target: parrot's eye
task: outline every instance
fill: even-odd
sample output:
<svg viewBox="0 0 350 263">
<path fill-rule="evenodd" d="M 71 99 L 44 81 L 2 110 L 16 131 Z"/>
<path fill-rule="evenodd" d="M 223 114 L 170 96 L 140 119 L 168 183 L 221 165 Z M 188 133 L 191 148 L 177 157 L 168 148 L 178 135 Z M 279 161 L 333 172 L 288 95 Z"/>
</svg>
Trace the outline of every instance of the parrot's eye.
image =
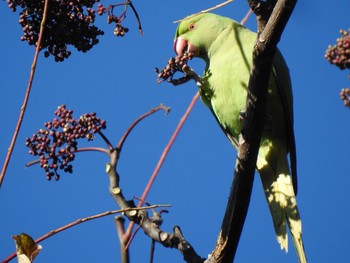
<svg viewBox="0 0 350 263">
<path fill-rule="evenodd" d="M 195 23 L 191 23 L 191 25 L 190 23 L 188 29 L 191 30 L 193 30 L 195 27 Z"/>
</svg>

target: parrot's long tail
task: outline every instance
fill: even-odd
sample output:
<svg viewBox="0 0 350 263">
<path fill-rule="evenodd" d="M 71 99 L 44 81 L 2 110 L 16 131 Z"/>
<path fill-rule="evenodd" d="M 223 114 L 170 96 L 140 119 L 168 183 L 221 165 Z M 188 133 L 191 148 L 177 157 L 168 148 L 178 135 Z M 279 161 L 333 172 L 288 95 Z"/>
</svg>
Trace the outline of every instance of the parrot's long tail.
<svg viewBox="0 0 350 263">
<path fill-rule="evenodd" d="M 297 254 L 299 263 L 307 263 L 305 252 L 302 239 L 302 229 L 300 216 L 297 205 L 292 182 L 288 169 L 288 165 L 279 164 L 275 172 L 263 158 L 258 157 L 257 167 L 261 177 L 266 197 L 273 220 L 277 240 L 283 250 L 284 248 L 287 253 L 288 251 L 288 237 L 286 224 L 288 224 Z"/>
</svg>

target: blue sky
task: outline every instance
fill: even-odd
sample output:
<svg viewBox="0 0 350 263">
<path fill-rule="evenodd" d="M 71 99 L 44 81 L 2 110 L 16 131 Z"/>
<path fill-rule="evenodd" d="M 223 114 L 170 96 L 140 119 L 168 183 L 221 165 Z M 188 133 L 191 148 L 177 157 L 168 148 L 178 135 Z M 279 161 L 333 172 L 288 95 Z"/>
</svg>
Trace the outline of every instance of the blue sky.
<svg viewBox="0 0 350 263">
<path fill-rule="evenodd" d="M 8 171 L 0 193 L 1 228 L 0 235 L 0 258 L 4 259 L 15 249 L 10 235 L 26 232 L 35 238 L 79 218 L 117 208 L 108 191 L 108 178 L 105 171 L 106 156 L 96 152 L 79 154 L 74 161 L 74 174 L 63 174 L 59 182 L 47 181 L 43 171 L 37 166 L 25 169 L 24 164 L 32 160 L 24 144 L 26 136 L 30 136 L 46 122 L 54 117 L 53 112 L 61 103 L 72 109 L 77 117 L 86 112 L 96 111 L 100 117 L 107 120 L 106 136 L 116 145 L 123 133 L 138 116 L 161 103 L 171 107 L 173 111 L 167 116 L 159 112 L 141 123 L 127 140 L 119 164 L 122 188 L 127 197 L 140 196 L 168 140 L 196 91 L 194 83 L 174 87 L 167 83 L 157 85 L 154 67 L 163 67 L 170 56 L 174 56 L 173 37 L 176 27 L 173 21 L 220 3 L 215 1 L 134 1 L 142 22 L 145 34 L 140 37 L 133 14 L 129 13 L 125 24 L 131 31 L 123 38 L 114 38 L 112 26 L 105 23 L 105 18 L 98 17 L 99 23 L 105 32 L 98 45 L 86 54 L 74 52 L 67 61 L 59 64 L 40 55 L 29 104 Z M 340 29 L 349 28 L 349 2 L 343 0 L 332 3 L 325 1 L 299 1 L 283 35 L 279 46 L 289 66 L 293 83 L 295 127 L 298 159 L 299 191 L 297 198 L 302 218 L 305 248 L 310 262 L 348 262 L 350 237 L 348 202 L 350 198 L 349 151 L 349 110 L 343 107 L 339 97 L 340 88 L 349 86 L 348 73 L 328 64 L 323 55 L 327 46 L 334 43 Z M 201 256 L 206 257 L 214 247 L 228 196 L 235 160 L 235 152 L 208 111 L 199 100 L 169 154 L 147 200 L 151 203 L 171 203 L 170 213 L 164 215 L 163 229 L 171 232 L 174 225 L 179 225 L 185 236 Z M 0 132 L 0 159 L 2 164 L 18 117 L 29 75 L 34 49 L 19 40 L 21 33 L 17 14 L 13 14 L 3 0 L 0 15 L 2 40 L 0 44 L 1 127 Z M 83 224 L 55 236 L 41 243 L 43 249 L 35 262 L 119 262 L 119 247 L 117 233 L 111 216 Z M 279 250 L 260 181 L 256 175 L 249 211 L 236 256 L 236 262 L 298 262 L 291 243 L 288 255 Z M 151 241 L 140 230 L 131 247 L 132 262 L 148 262 Z M 247 2 L 239 0 L 214 12 L 240 21 L 248 10 Z M 182 258 L 180 252 L 156 245 L 155 262 L 181 262 Z M 201 61 L 192 61 L 191 65 L 200 72 L 204 65 Z M 254 30 L 255 20 L 252 16 L 246 25 Z M 104 146 L 102 140 L 96 139 L 90 146 Z"/>
</svg>

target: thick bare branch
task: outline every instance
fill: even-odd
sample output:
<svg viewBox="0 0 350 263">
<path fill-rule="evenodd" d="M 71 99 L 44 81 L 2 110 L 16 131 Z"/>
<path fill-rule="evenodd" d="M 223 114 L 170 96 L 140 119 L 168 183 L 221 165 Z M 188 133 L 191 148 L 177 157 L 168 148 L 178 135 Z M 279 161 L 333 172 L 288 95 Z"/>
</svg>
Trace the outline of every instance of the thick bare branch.
<svg viewBox="0 0 350 263">
<path fill-rule="evenodd" d="M 160 225 L 159 214 L 151 216 L 149 216 L 147 211 L 136 210 L 128 210 L 125 214 L 129 219 L 139 225 L 150 238 L 166 247 L 175 248 L 179 250 L 183 255 L 186 262 L 195 263 L 203 262 L 204 260 L 198 255 L 190 244 L 186 240 L 183 236 L 179 227 L 175 226 L 172 233 L 165 232 L 161 230 Z M 127 201 L 122 193 L 122 190 L 119 185 L 119 176 L 116 170 L 119 155 L 119 151 L 116 149 L 110 153 L 110 163 L 107 164 L 106 171 L 109 177 L 110 183 L 109 189 L 112 196 L 121 209 L 131 209 L 136 207 L 133 201 Z"/>
<path fill-rule="evenodd" d="M 296 0 L 286 0 L 272 1 L 261 1 L 247 0 L 251 8 L 257 14 L 258 24 L 258 35 L 256 44 L 253 51 L 253 60 L 248 89 L 247 102 L 243 128 L 239 140 L 239 147 L 237 156 L 234 177 L 228 202 L 220 233 L 214 250 L 207 262 L 233 262 L 248 209 L 249 205 L 255 171 L 257 156 L 261 138 L 261 133 L 263 125 L 263 116 L 265 108 L 265 102 L 272 65 L 273 58 L 276 50 L 276 46 L 279 40 L 296 3 Z"/>
</svg>

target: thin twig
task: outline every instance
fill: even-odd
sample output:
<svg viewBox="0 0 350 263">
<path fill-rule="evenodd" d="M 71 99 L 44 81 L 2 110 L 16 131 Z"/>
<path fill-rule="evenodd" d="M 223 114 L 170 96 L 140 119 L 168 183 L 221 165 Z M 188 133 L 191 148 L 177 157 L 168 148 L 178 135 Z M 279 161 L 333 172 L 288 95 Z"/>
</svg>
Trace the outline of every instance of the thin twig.
<svg viewBox="0 0 350 263">
<path fill-rule="evenodd" d="M 116 210 L 108 211 L 90 216 L 80 219 L 78 219 L 72 222 L 54 230 L 49 231 L 49 232 L 37 239 L 35 241 L 36 244 L 52 236 L 70 228 L 85 222 L 99 218 L 100 218 L 118 213 L 122 213 L 131 211 L 140 210 L 145 210 L 157 208 L 162 207 L 169 207 L 172 205 L 166 204 L 159 204 L 157 205 L 153 205 L 149 206 L 129 208 Z M 6 263 L 16 257 L 16 253 L 14 252 L 8 257 L 2 261 L 2 263 Z"/>
<path fill-rule="evenodd" d="M 42 41 L 45 26 L 47 14 L 48 4 L 48 0 L 45 0 L 43 13 L 43 17 L 41 22 L 39 36 L 38 40 L 36 44 L 36 48 L 32 65 L 29 79 L 23 103 L 21 108 L 19 117 L 15 129 L 5 160 L 0 176 L 0 189 L 5 176 L 5 175 L 9 162 L 11 158 L 18 134 L 20 130 L 22 122 L 29 99 L 30 92 L 32 87 L 32 83 L 34 78 L 35 71 Z"/>
<path fill-rule="evenodd" d="M 241 20 L 240 24 L 245 25 L 245 24 L 249 18 L 250 16 L 253 12 L 250 8 L 247 13 L 243 19 Z"/>
<path fill-rule="evenodd" d="M 167 155 L 177 136 L 195 104 L 199 97 L 199 92 L 197 92 L 190 103 L 186 111 L 181 119 L 178 124 L 174 132 L 164 150 L 147 184 L 141 197 L 141 200 L 145 200 L 149 192 L 151 187 L 157 176 L 161 167 L 162 166 Z M 130 222 L 125 235 L 127 240 L 130 236 L 131 232 L 134 225 L 134 222 Z M 143 201 L 139 201 L 138 207 L 142 206 Z"/>
<path fill-rule="evenodd" d="M 196 16 L 200 14 L 206 13 L 219 8 L 224 6 L 234 1 L 235 0 L 228 0 L 220 4 L 216 5 L 215 6 L 201 11 L 195 14 L 188 16 L 185 18 L 178 20 L 177 20 L 172 23 L 178 23 L 186 19 Z"/>
<path fill-rule="evenodd" d="M 150 256 L 150 261 L 148 262 L 153 263 L 155 248 L 155 241 L 153 240 L 151 241 Z"/>
<path fill-rule="evenodd" d="M 129 5 L 133 11 L 135 16 L 137 20 L 138 25 L 138 29 L 141 35 L 145 34 L 144 33 L 142 29 L 141 21 L 140 20 L 139 16 L 135 7 L 133 6 L 132 1 L 129 1 Z"/>
<path fill-rule="evenodd" d="M 72 150 L 71 153 L 83 152 L 90 151 L 95 151 L 104 153 L 108 155 L 109 155 L 110 151 L 109 153 L 108 149 L 103 148 L 99 147 L 85 147 L 81 148 L 78 148 L 76 151 Z M 33 165 L 38 164 L 40 161 L 40 159 L 38 159 L 33 161 L 32 161 L 25 164 L 25 167 L 29 167 Z M 64 154 L 57 153 L 56 156 L 58 157 Z M 45 158 L 48 159 L 50 159 L 50 157 Z"/>
<path fill-rule="evenodd" d="M 125 236 L 124 234 L 125 239 L 129 240 L 128 241 L 125 247 L 125 250 L 128 250 L 129 246 L 130 246 L 132 241 L 138 232 L 141 228 L 141 224 L 137 225 L 137 226 L 136 230 L 132 233 L 130 238 L 127 238 L 126 234 Z"/>
<path fill-rule="evenodd" d="M 113 149 L 113 146 L 106 136 L 100 131 L 98 131 L 98 133 L 105 142 L 107 145 L 110 151 L 111 150 Z"/>
<path fill-rule="evenodd" d="M 170 108 L 165 106 L 165 105 L 162 104 L 158 106 L 154 108 L 153 108 L 144 114 L 140 116 L 137 120 L 134 121 L 124 134 L 120 140 L 116 148 L 120 151 L 121 151 L 124 143 L 126 139 L 130 133 L 139 122 L 148 116 L 160 110 L 164 110 L 167 114 L 170 110 Z"/>
<path fill-rule="evenodd" d="M 122 3 L 118 3 L 113 5 L 110 5 L 106 7 L 104 13 L 108 12 L 109 15 L 113 15 L 114 7 L 122 6 L 122 5 L 124 6 L 124 10 L 119 17 L 119 18 L 121 21 L 125 19 L 126 17 L 126 13 L 129 6 L 130 6 L 136 18 L 138 25 L 138 29 L 140 34 L 143 35 L 144 33 L 142 28 L 141 21 L 139 17 L 138 13 L 131 0 L 129 0 L 127 1 Z"/>
</svg>

